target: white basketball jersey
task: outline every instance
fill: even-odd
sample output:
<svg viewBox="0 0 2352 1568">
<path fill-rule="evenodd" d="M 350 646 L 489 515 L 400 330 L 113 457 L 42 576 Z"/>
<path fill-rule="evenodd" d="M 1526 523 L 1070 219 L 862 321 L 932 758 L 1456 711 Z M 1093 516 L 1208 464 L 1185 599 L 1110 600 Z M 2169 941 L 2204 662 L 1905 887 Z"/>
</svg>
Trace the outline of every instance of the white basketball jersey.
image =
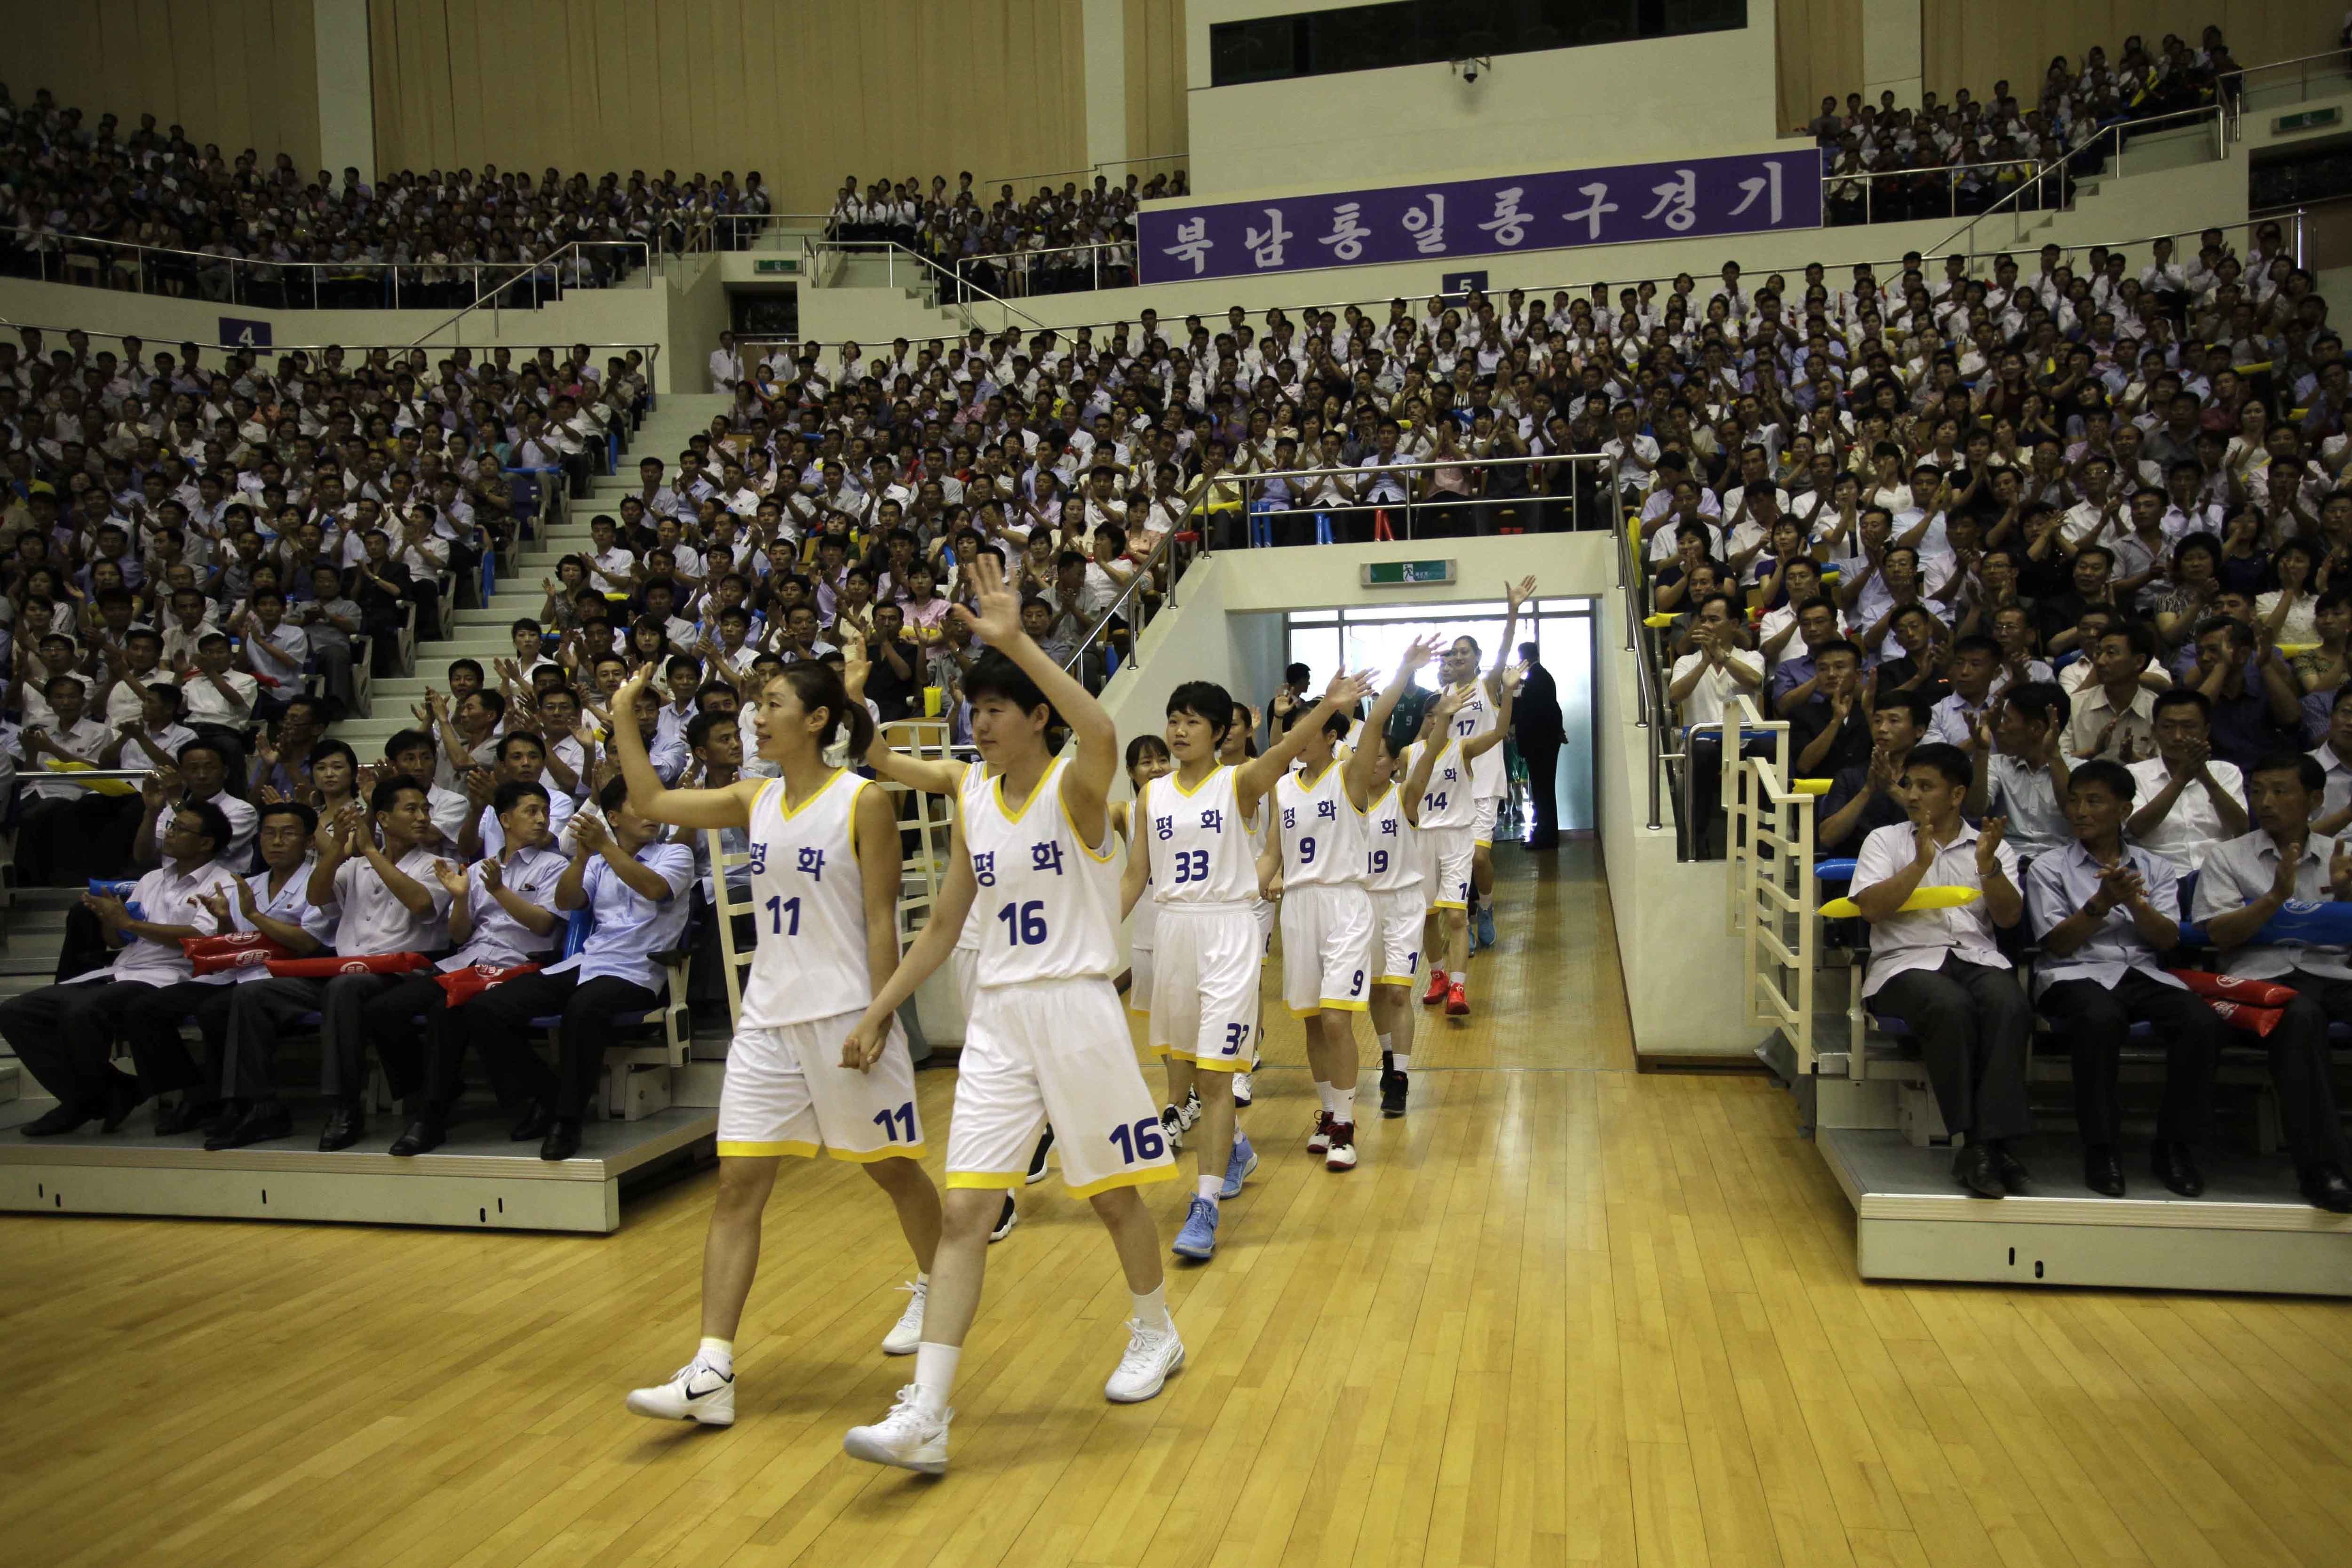
<svg viewBox="0 0 2352 1568">
<path fill-rule="evenodd" d="M 1259 899 L 1255 863 L 1258 846 L 1236 807 L 1235 773 L 1231 766 L 1220 765 L 1189 793 L 1172 773 L 1150 781 L 1137 808 L 1140 832 L 1145 833 L 1152 895 L 1160 902 L 1200 908 L 1252 909 Z"/>
<path fill-rule="evenodd" d="M 1099 848 L 1082 844 L 1059 797 L 1067 761 L 1056 760 L 1047 769 L 1017 817 L 1006 809 L 1000 780 L 976 766 L 968 770 L 960 797 L 963 831 L 977 889 L 974 902 L 982 921 L 976 984 L 985 989 L 1038 981 L 1111 975 L 1117 972 L 1119 880 L 1108 822 Z"/>
<path fill-rule="evenodd" d="M 1468 827 L 1475 824 L 1475 794 L 1470 767 L 1463 763 L 1459 742 L 1451 732 L 1436 742 L 1442 749 L 1433 766 L 1424 792 L 1420 811 L 1420 826 L 1425 829 Z"/>
<path fill-rule="evenodd" d="M 1360 885 L 1366 880 L 1365 817 L 1347 797 L 1342 765 L 1334 760 L 1311 784 L 1301 771 L 1287 773 L 1276 784 L 1274 797 L 1279 826 L 1285 887 Z"/>
<path fill-rule="evenodd" d="M 1156 943 L 1156 898 L 1150 880 L 1149 851 L 1139 836 L 1143 832 L 1140 799 L 1129 810 L 1127 850 L 1129 859 L 1142 856 L 1146 864 L 1146 888 L 1129 914 L 1129 948 L 1136 951 L 1151 951 Z"/>
<path fill-rule="evenodd" d="M 1451 721 L 1451 736 L 1458 747 L 1496 728 L 1499 712 L 1482 676 L 1474 679 L 1469 687 L 1470 696 Z M 1473 795 L 1479 800 L 1499 796 L 1505 791 L 1504 755 L 1500 743 L 1470 761 L 1469 767 Z"/>
<path fill-rule="evenodd" d="M 754 801 L 748 833 L 751 894 L 757 935 L 750 977 L 742 996 L 742 1026 L 772 1028 L 861 1011 L 872 999 L 862 875 L 856 859 L 854 826 L 856 803 L 870 782 L 844 770 L 793 810 L 786 806 L 786 785 L 781 778 L 764 783 Z"/>
<path fill-rule="evenodd" d="M 1423 852 L 1418 830 L 1404 816 L 1402 779 L 1394 780 L 1372 802 L 1366 815 L 1366 867 L 1368 885 L 1377 892 L 1410 891 L 1423 882 Z"/>
</svg>

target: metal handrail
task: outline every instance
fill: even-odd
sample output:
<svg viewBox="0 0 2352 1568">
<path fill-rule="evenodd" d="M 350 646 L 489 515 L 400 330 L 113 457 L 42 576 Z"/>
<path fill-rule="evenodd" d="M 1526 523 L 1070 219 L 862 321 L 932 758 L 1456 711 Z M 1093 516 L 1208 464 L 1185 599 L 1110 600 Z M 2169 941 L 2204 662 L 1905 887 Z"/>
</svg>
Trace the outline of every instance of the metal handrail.
<svg viewBox="0 0 2352 1568">
<path fill-rule="evenodd" d="M 1619 565 L 1619 583 L 1625 611 L 1625 650 L 1633 656 L 1637 685 L 1636 724 L 1646 732 L 1648 754 L 1648 827 L 1654 832 L 1662 826 L 1662 774 L 1666 759 L 1664 741 L 1665 724 L 1663 698 L 1644 625 L 1648 579 L 1633 558 L 1631 531 L 1612 523 Z"/>
<path fill-rule="evenodd" d="M 477 296 L 475 300 L 415 340 L 415 346 L 423 346 L 468 315 L 486 309 L 495 311 L 503 308 L 498 301 L 505 289 L 522 278 L 520 273 L 488 294 L 483 294 L 477 278 Z M 650 273 L 653 258 L 651 247 L 645 241 L 622 242 L 572 242 L 552 255 L 561 256 L 565 249 L 577 250 L 583 243 L 602 245 L 624 244 L 635 247 L 643 252 L 650 287 Z M 558 293 L 560 299 L 562 287 L 559 277 Z M 532 270 L 545 263 L 533 263 Z"/>
<path fill-rule="evenodd" d="M 1089 177 L 1110 168 L 1162 163 L 1187 162 L 1190 156 L 1189 153 L 1152 155 L 1139 158 L 1107 160 L 1096 163 L 1084 168 L 1021 174 L 1010 176 L 993 175 L 975 179 L 974 187 L 990 184 L 1017 184 L 1024 181 L 1055 179 L 1082 174 Z"/>
<path fill-rule="evenodd" d="M 891 269 L 888 277 L 894 287 L 896 258 L 901 254 L 941 275 L 950 283 L 989 300 L 1041 331 L 1051 330 L 998 296 L 963 279 L 952 269 L 931 258 L 894 241 L 847 241 L 811 238 L 804 241 L 804 251 L 812 256 L 823 250 L 848 253 L 882 252 Z M 960 297 L 957 302 L 961 310 L 966 303 Z"/>
<path fill-rule="evenodd" d="M 1613 290 L 1647 285 L 1669 284 L 1685 272 L 1668 275 L 1627 279 L 1522 285 L 1487 290 L 1489 298 L 1517 290 L 1532 298 L 1556 292 L 1587 292 L 1596 286 Z M 2173 231 L 2096 242 L 2060 245 L 2063 255 L 2149 245 L 2159 239 L 2178 240 L 2200 235 L 2210 227 L 2227 231 L 2255 226 L 2255 220 L 2205 224 Z M 1109 320 L 1040 326 L 1039 330 L 1069 338 L 1079 331 L 1108 332 L 1116 328 L 1138 326 L 1139 315 L 1132 314 Z M 1456 296 L 1440 294 L 1386 294 L 1373 300 L 1315 301 L 1316 310 L 1344 310 L 1349 305 L 1386 307 L 1394 299 L 1415 304 L 1432 298 L 1453 300 Z M 1900 268 L 1906 258 L 1898 256 L 1835 263 L 1842 269 L 1864 265 L 1875 268 Z M 963 343 L 966 332 L 908 338 L 910 346 Z M 1982 252 L 1951 251 L 1940 247 L 1918 252 L 1923 264 L 1941 260 L 1948 254 L 1960 255 L 1972 262 Z M 1771 272 L 1799 272 L 1801 266 L 1779 266 L 1759 270 Z M 1222 320 L 1222 311 L 1187 311 L 1186 316 L 1216 317 Z M 1182 318 L 1162 318 L 1162 330 Z M 1262 309 L 1249 312 L 1262 321 L 1265 311 Z M 777 339 L 765 341 L 799 342 L 811 340 Z M 1706 296 L 1693 294 L 1703 304 Z M 1978 218 L 1992 215 L 1990 208 Z M 1171 347 L 1181 351 L 1181 343 Z"/>
<path fill-rule="evenodd" d="M 652 248 L 645 240 L 572 241 L 536 259 L 512 261 L 352 258 L 340 261 L 286 260 L 142 244 L 53 229 L 15 226 L 0 229 L 0 233 L 16 236 L 41 235 L 58 241 L 55 248 L 22 247 L 23 253 L 44 258 L 54 254 L 60 258 L 59 277 L 52 280 L 45 259 L 37 281 L 72 283 L 61 262 L 66 255 L 91 250 L 127 252 L 141 258 L 139 294 L 146 294 L 148 257 L 180 258 L 196 270 L 227 269 L 230 280 L 230 304 L 250 303 L 237 296 L 238 269 L 259 275 L 301 271 L 343 279 L 391 277 L 394 309 L 397 309 L 402 272 L 469 273 L 477 292 L 476 309 L 484 300 L 484 272 L 507 274 L 490 289 L 491 297 L 543 268 L 559 266 L 568 251 L 576 259 L 587 247 L 621 247 L 640 251 L 646 258 L 635 271 L 650 266 Z M 318 278 L 311 283 L 311 305 L 290 302 L 277 309 L 316 309 Z M 558 289 L 591 287 L 583 283 L 563 284 L 558 276 Z"/>
<path fill-rule="evenodd" d="M 1179 534 L 1172 529 L 1164 534 L 1128 584 L 1091 625 L 1062 668 L 1078 679 L 1087 652 L 1100 641 L 1107 644 L 1112 624 L 1153 583 L 1160 565 L 1172 558 Z M 1142 627 L 1140 616 L 1130 616 L 1129 664 L 1139 661 Z M 1164 608 L 1176 607 L 1178 584 L 1176 573 L 1169 574 Z"/>
<path fill-rule="evenodd" d="M 2232 122 L 2225 106 L 2218 102 L 2190 110 L 2139 119 L 2118 121 L 2099 128 L 2082 143 L 2040 166 L 2040 171 L 1979 213 L 1934 248 L 1937 254 L 1949 253 L 1956 242 L 1966 237 L 1970 242 L 1968 254 L 1972 260 L 1976 254 L 1974 231 L 1985 219 L 2016 210 L 2011 204 L 2021 202 L 2026 191 L 2039 191 L 2053 173 L 2063 179 L 2068 166 L 2095 148 L 2101 141 L 2112 135 L 2116 138 L 2113 155 L 2120 165 L 2125 132 L 2144 132 L 2168 122 L 2212 118 L 2216 124 L 2220 153 L 2224 154 L 2232 137 Z"/>
<path fill-rule="evenodd" d="M 534 354 L 542 347 L 567 353 L 575 346 L 595 351 L 639 352 L 643 356 L 647 407 L 657 405 L 657 369 L 662 345 L 657 342 L 604 342 L 572 340 L 562 342 L 467 344 L 439 345 L 446 352 L 462 350 L 488 354 L 502 348 L 520 354 Z M 229 353 L 250 353 L 257 355 L 322 354 L 332 348 L 350 355 L 364 355 L 379 351 L 401 357 L 424 345 L 352 342 L 271 344 L 266 346 L 172 339 L 169 345 Z M 0 316 L 0 328 L 62 334 L 79 331 L 89 339 L 108 339 L 120 345 L 127 339 L 137 339 L 142 345 L 165 342 L 165 339 L 144 334 L 108 332 L 79 325 L 64 326 L 43 322 L 20 322 Z"/>
</svg>

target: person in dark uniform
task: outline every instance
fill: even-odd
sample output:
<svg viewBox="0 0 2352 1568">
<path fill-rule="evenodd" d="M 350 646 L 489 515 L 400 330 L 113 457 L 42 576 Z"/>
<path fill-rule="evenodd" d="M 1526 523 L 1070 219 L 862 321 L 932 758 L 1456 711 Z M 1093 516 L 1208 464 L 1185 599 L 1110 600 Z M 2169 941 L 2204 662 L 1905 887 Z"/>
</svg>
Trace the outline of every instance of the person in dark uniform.
<svg viewBox="0 0 2352 1568">
<path fill-rule="evenodd" d="M 1513 713 L 1513 738 L 1527 768 L 1529 794 L 1529 830 L 1526 847 L 1536 851 L 1555 848 L 1558 839 L 1557 770 L 1559 752 L 1564 742 L 1564 722 L 1555 679 L 1539 660 L 1538 645 L 1532 641 L 1518 644 L 1518 654 L 1527 672 Z"/>
</svg>

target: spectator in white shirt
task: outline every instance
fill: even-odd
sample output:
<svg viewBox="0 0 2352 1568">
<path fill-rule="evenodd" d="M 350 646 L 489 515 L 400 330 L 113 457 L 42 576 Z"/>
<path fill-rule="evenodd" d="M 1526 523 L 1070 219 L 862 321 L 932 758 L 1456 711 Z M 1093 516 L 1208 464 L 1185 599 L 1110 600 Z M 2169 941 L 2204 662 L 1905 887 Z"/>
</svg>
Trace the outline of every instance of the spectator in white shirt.
<svg viewBox="0 0 2352 1568">
<path fill-rule="evenodd" d="M 1871 953 L 1863 994 L 1873 1012 L 1903 1020 L 1919 1045 L 1943 1120 L 1948 1131 L 1965 1140 L 1955 1159 L 1953 1179 L 1973 1195 L 1995 1199 L 2024 1189 L 2028 1174 L 2006 1143 L 2034 1130 L 2024 1077 L 2032 1016 L 2009 962 L 1999 951 L 1993 931 L 2015 926 L 2023 913 L 2015 852 L 2003 840 L 2001 819 L 1990 816 L 1979 831 L 1960 815 L 1973 770 L 1958 749 L 1929 742 L 1910 750 L 1896 788 L 1910 821 L 1876 829 L 1863 842 L 1849 893 L 1872 926 Z M 1948 907 L 1905 910 L 1913 893 L 1934 887 L 1977 889 L 1977 900 Z"/>
<path fill-rule="evenodd" d="M 223 631 L 205 632 L 197 644 L 195 671 L 184 682 L 182 693 L 187 724 L 200 736 L 218 741 L 235 752 L 233 759 L 241 772 L 245 736 L 253 718 L 259 685 L 252 675 L 233 669 L 230 639 Z"/>
<path fill-rule="evenodd" d="M 217 814 L 200 806 L 176 819 L 163 865 L 140 879 L 128 900 L 86 893 L 84 900 L 118 952 L 111 964 L 60 984 L 25 993 L 0 1003 L 0 1031 L 32 1079 L 58 1100 L 54 1108 L 19 1129 L 31 1138 L 68 1133 L 96 1119 L 108 1132 L 117 1130 L 144 1096 L 136 1079 L 113 1068 L 108 1060 L 116 1034 L 132 1027 L 134 1008 L 193 977 L 180 941 L 210 933 L 197 920 L 200 896 L 222 878 L 214 855 L 228 831 Z M 178 1014 L 148 1015 L 138 1026 L 142 1036 L 178 1028 Z"/>
<path fill-rule="evenodd" d="M 24 785 L 16 837 L 18 881 L 30 886 L 47 885 L 53 877 L 78 875 L 89 858 L 78 846 L 66 826 L 79 817 L 87 788 L 62 783 L 37 782 Z M 53 726 L 27 726 L 19 732 L 18 744 L 26 772 L 70 771 L 79 766 L 93 766 L 114 736 L 109 727 L 86 715 L 87 682 L 79 675 L 56 675 L 47 682 L 47 705 L 53 715 Z"/>
<path fill-rule="evenodd" d="M 2210 741 L 2210 700 L 2200 691 L 2178 688 L 2155 696 L 2153 725 L 2157 755 L 2127 765 L 2135 783 L 2135 805 L 2126 827 L 2135 844 L 2163 857 L 2183 872 L 2200 870 L 2211 846 L 2252 830 L 2240 769 L 2212 757 Z"/>
<path fill-rule="evenodd" d="M 446 919 L 451 895 L 436 872 L 436 856 L 424 845 L 432 826 L 425 788 L 407 776 L 394 776 L 376 784 L 364 814 L 354 808 L 320 826 L 308 893 L 313 907 L 337 911 L 333 947 L 340 958 L 441 952 L 447 945 Z M 364 1135 L 365 1044 L 362 1008 L 378 993 L 400 983 L 397 973 L 362 971 L 327 978 L 278 977 L 241 986 L 231 1008 L 231 1089 L 247 1106 L 225 1148 L 289 1136 L 293 1129 L 274 1074 L 279 1035 L 311 1011 L 320 1014 L 321 1088 L 332 1107 L 318 1144 L 323 1152 L 348 1148 Z M 392 1093 L 404 1098 L 422 1090 L 414 1059 L 403 1053 L 383 1062 Z"/>
</svg>

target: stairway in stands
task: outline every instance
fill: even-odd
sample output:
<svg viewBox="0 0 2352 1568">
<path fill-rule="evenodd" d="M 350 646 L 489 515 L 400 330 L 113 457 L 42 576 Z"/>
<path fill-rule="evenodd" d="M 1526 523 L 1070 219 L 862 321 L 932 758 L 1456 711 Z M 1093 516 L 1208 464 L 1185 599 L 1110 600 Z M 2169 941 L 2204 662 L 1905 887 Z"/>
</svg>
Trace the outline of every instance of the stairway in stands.
<svg viewBox="0 0 2352 1568">
<path fill-rule="evenodd" d="M 459 609 L 446 638 L 418 647 L 414 675 L 374 681 L 371 713 L 345 718 L 331 731 L 352 746 L 363 763 L 380 760 L 386 737 L 415 723 L 411 711 L 428 686 L 446 691 L 446 666 L 458 657 L 474 657 L 488 670 L 494 658 L 510 657 L 513 647 L 507 628 L 517 617 L 538 617 L 545 597 L 541 584 L 562 555 L 589 548 L 589 519 L 600 513 L 617 513 L 619 497 L 637 484 L 635 463 L 645 455 L 661 456 L 674 474 L 677 452 L 729 405 L 724 394 L 666 394 L 631 438 L 616 475 L 598 477 L 589 499 L 567 500 L 562 522 L 523 544 L 517 562 L 503 563 L 488 607 Z M 48 984 L 53 978 L 67 913 L 79 896 L 80 889 L 14 888 L 0 929 L 0 998 Z M 13 1099 L 26 1088 L 12 1053 L 0 1042 L 0 1102 Z"/>
<path fill-rule="evenodd" d="M 489 673 L 494 659 L 512 657 L 512 641 L 507 629 L 518 617 L 538 617 L 545 601 L 544 581 L 553 577 L 556 563 L 564 554 L 589 551 L 589 520 L 599 514 L 617 515 L 620 497 L 639 485 L 635 464 L 646 456 L 661 457 L 672 475 L 690 435 L 708 430 L 712 417 L 726 411 L 729 400 L 723 394 L 665 394 L 633 437 L 614 475 L 597 478 L 589 499 L 567 500 L 562 522 L 522 545 L 518 561 L 502 566 L 488 606 L 459 609 L 443 639 L 418 645 L 413 675 L 375 680 L 370 714 L 343 720 L 332 732 L 351 744 L 363 764 L 381 760 L 383 742 L 396 731 L 415 726 L 412 710 L 428 688 L 446 692 L 447 664 L 462 656 L 476 658 Z"/>
</svg>

